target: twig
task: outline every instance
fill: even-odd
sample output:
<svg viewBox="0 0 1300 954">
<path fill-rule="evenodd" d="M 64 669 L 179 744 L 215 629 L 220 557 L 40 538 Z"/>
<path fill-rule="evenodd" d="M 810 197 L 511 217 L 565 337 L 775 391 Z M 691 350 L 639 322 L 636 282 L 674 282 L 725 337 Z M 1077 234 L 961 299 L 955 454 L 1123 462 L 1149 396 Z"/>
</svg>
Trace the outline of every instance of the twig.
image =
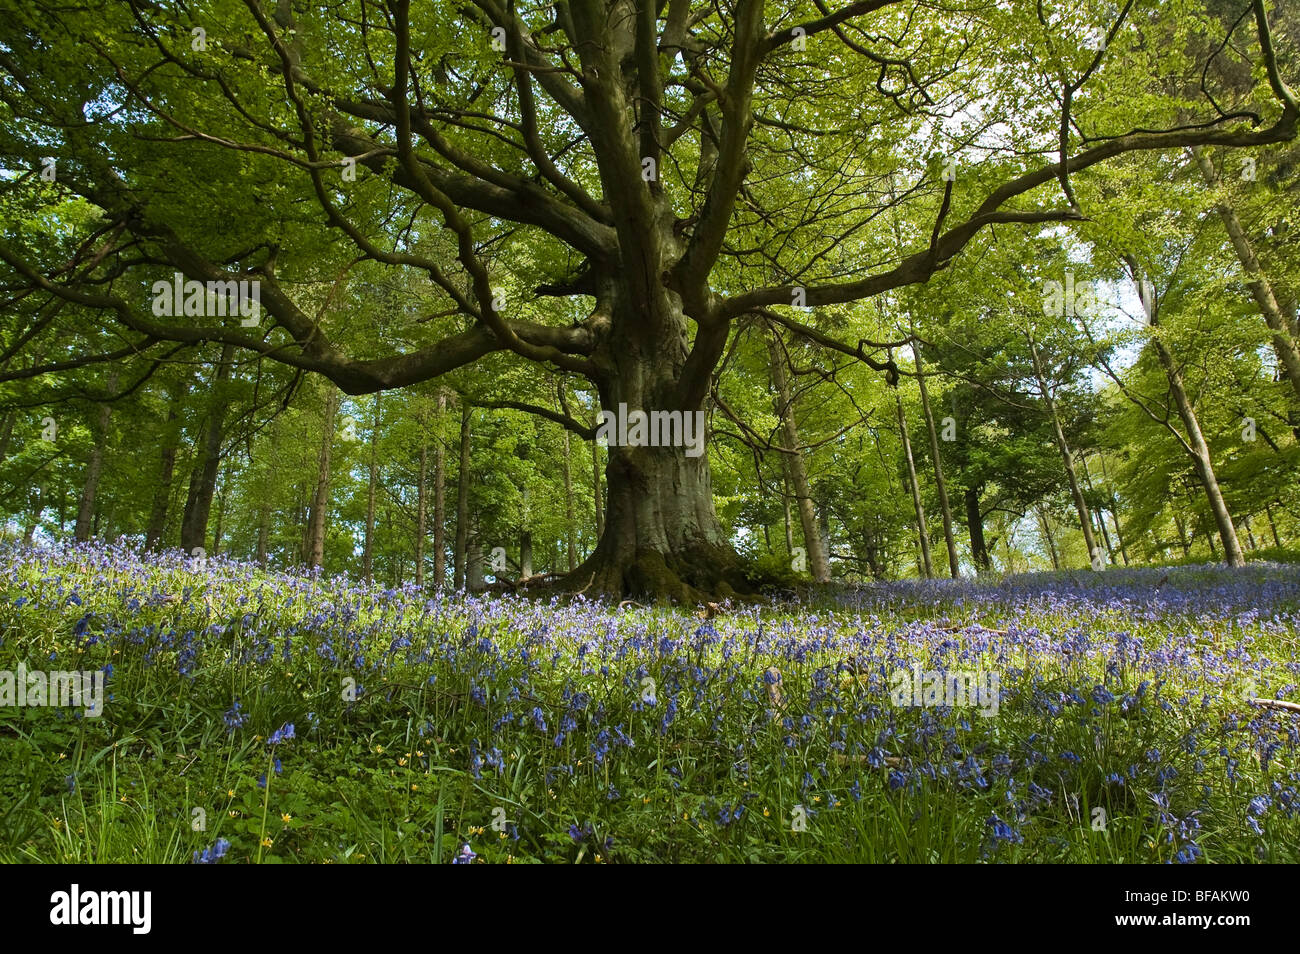
<svg viewBox="0 0 1300 954">
<path fill-rule="evenodd" d="M 1278 700 L 1273 700 L 1252 698 L 1247 700 L 1250 705 L 1258 707 L 1277 709 L 1296 713 L 1300 713 L 1300 703 Z"/>
</svg>

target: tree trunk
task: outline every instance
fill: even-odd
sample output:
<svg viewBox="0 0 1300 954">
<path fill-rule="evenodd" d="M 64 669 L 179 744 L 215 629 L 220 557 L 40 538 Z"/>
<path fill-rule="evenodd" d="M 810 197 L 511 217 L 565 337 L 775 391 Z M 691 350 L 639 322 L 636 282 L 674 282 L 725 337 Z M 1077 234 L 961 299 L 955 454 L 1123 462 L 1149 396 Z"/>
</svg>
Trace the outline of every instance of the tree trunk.
<svg viewBox="0 0 1300 954">
<path fill-rule="evenodd" d="M 567 570 L 571 572 L 577 565 L 576 529 L 574 515 L 574 500 L 571 470 L 571 452 L 569 431 L 562 428 L 562 474 L 565 498 L 565 510 L 567 561 Z"/>
<path fill-rule="evenodd" d="M 264 499 L 260 507 L 257 540 L 256 561 L 260 566 L 265 566 L 267 561 L 271 510 L 269 502 Z"/>
<path fill-rule="evenodd" d="M 427 531 L 426 510 L 426 493 L 428 462 L 427 416 L 422 412 L 420 418 L 421 443 L 417 482 L 417 502 L 416 529 L 414 545 L 415 579 L 417 587 L 423 589 L 424 583 L 424 571 L 425 539 Z"/>
<path fill-rule="evenodd" d="M 175 467 L 181 436 L 181 406 L 189 385 L 182 380 L 175 385 L 170 402 L 163 433 L 160 469 L 155 485 L 153 501 L 146 533 L 145 548 L 151 550 L 157 549 L 165 536 Z"/>
<path fill-rule="evenodd" d="M 929 580 L 934 576 L 930 543 L 924 507 L 919 487 L 906 419 L 900 395 L 896 391 L 895 395 L 902 447 L 904 454 L 910 491 L 916 516 L 924 576 Z"/>
<path fill-rule="evenodd" d="M 1115 565 L 1115 549 L 1110 538 L 1109 531 L 1104 518 L 1104 509 L 1098 509 L 1091 512 L 1097 528 L 1100 534 L 1111 565 Z M 1079 457 L 1082 467 L 1084 482 L 1088 491 L 1095 499 L 1097 496 L 1096 489 L 1091 479 L 1086 453 L 1080 450 Z"/>
<path fill-rule="evenodd" d="M 815 583 L 827 583 L 830 579 L 829 561 L 818 530 L 816 514 L 805 464 L 799 442 L 798 429 L 793 406 L 793 396 L 785 369 L 783 349 L 778 335 L 774 331 L 767 339 L 770 358 L 772 381 L 776 392 L 775 409 L 782 424 L 784 439 L 789 451 L 783 454 L 786 470 L 794 487 L 810 572 Z"/>
<path fill-rule="evenodd" d="M 111 405 L 105 402 L 98 405 L 96 424 L 95 442 L 87 465 L 86 474 L 80 498 L 74 533 L 76 541 L 86 541 L 90 539 L 93 525 L 96 499 L 107 449 L 111 419 Z M 117 391 L 118 373 L 114 368 L 109 377 L 107 390 L 111 394 Z"/>
<path fill-rule="evenodd" d="M 967 488 L 964 492 L 966 514 L 972 550 L 972 556 L 978 571 L 985 572 L 991 570 L 991 558 L 986 545 L 983 527 L 983 518 L 980 508 L 980 493 L 978 488 Z"/>
<path fill-rule="evenodd" d="M 466 587 L 470 593 L 482 592 L 485 588 L 484 560 L 481 541 L 476 527 L 469 534 L 466 551 Z"/>
<path fill-rule="evenodd" d="M 471 456 L 471 418 L 472 410 L 468 402 L 462 398 L 462 412 L 460 432 L 456 532 L 453 557 L 454 569 L 454 586 L 457 591 L 467 589 L 466 565 L 468 560 L 469 522 L 469 491 Z"/>
<path fill-rule="evenodd" d="M 596 441 L 591 441 L 592 455 L 593 496 L 596 532 L 597 540 L 604 535 L 604 524 L 605 510 L 603 501 L 600 458 L 600 444 Z"/>
<path fill-rule="evenodd" d="M 14 426 L 17 411 L 11 410 L 6 412 L 3 419 L 3 423 L 0 423 L 0 464 L 1 466 L 7 457 L 8 447 L 10 443 Z"/>
<path fill-rule="evenodd" d="M 331 472 L 331 459 L 335 420 L 340 401 L 339 391 L 331 385 L 327 396 L 322 439 L 318 459 L 317 474 L 308 517 L 306 558 L 310 568 L 323 567 Z"/>
<path fill-rule="evenodd" d="M 1053 570 L 1060 571 L 1060 563 L 1054 539 L 1047 516 L 1041 508 L 1036 510 L 1044 536 L 1046 543 L 1047 541 L 1050 557 L 1052 562 Z"/>
<path fill-rule="evenodd" d="M 445 492 L 446 474 L 442 424 L 447 404 L 447 393 L 439 387 L 437 401 L 437 417 L 438 425 L 435 432 L 434 453 L 434 510 L 433 545 L 434 549 L 433 568 L 434 586 L 435 590 L 442 590 L 445 586 Z"/>
<path fill-rule="evenodd" d="M 912 347 L 924 418 L 926 423 L 934 470 L 948 554 L 951 577 L 955 579 L 960 576 L 959 561 L 953 531 L 953 519 L 941 463 L 938 436 L 930 405 L 920 347 L 917 343 L 913 342 Z"/>
<path fill-rule="evenodd" d="M 1103 480 L 1107 493 L 1107 497 L 1110 504 L 1109 510 L 1115 530 L 1116 543 L 1119 549 L 1124 565 L 1128 566 L 1130 564 L 1118 514 L 1118 498 L 1107 472 L 1104 454 L 1099 454 Z"/>
<path fill-rule="evenodd" d="M 375 392 L 372 425 L 370 432 L 366 518 L 364 544 L 364 575 L 367 585 L 373 584 L 373 561 L 375 530 L 376 500 L 378 475 L 377 458 L 377 447 L 381 418 L 381 404 L 382 392 Z"/>
<path fill-rule="evenodd" d="M 1181 375 L 1173 356 L 1158 337 L 1152 340 L 1164 369 L 1177 410 L 1186 430 L 1192 461 L 1203 487 L 1224 548 L 1226 561 L 1231 567 L 1243 566 L 1245 562 L 1232 519 L 1215 474 L 1210 450 L 1201 430 L 1197 416 L 1185 389 Z"/>
<path fill-rule="evenodd" d="M 1190 556 L 1191 542 L 1188 538 L 1186 528 L 1181 518 L 1175 513 L 1174 518 L 1175 526 L 1179 534 L 1179 541 L 1183 554 L 1184 560 Z"/>
<path fill-rule="evenodd" d="M 1297 397 L 1300 397 L 1300 348 L 1292 334 L 1289 316 L 1283 312 L 1271 283 L 1261 267 L 1250 241 L 1233 208 L 1225 201 L 1217 204 L 1217 209 L 1242 267 L 1248 277 L 1252 294 L 1263 317 L 1272 334 L 1272 341 L 1281 366 Z M 1213 189 L 1220 185 L 1216 170 L 1202 147 L 1194 147 L 1192 152 L 1207 184 Z"/>
<path fill-rule="evenodd" d="M 527 580 L 533 576 L 533 539 L 531 530 L 525 528 L 520 531 L 520 580 Z"/>
<path fill-rule="evenodd" d="M 220 453 L 228 401 L 224 386 L 232 371 L 233 345 L 224 345 L 214 374 L 207 417 L 203 427 L 198 453 L 191 470 L 187 499 L 181 526 L 181 546 L 188 555 L 206 545 L 207 527 L 220 464 Z"/>
<path fill-rule="evenodd" d="M 1071 450 L 1065 436 L 1057 409 L 1044 375 L 1035 342 L 1030 336 L 1029 341 L 1034 368 L 1041 395 L 1047 408 L 1058 450 L 1061 456 L 1072 498 L 1080 524 L 1089 560 L 1094 561 L 1094 566 L 1099 553 L 1092 530 L 1091 516 L 1079 484 Z"/>
<path fill-rule="evenodd" d="M 1281 545 L 1276 525 L 1270 505 L 1265 505 L 1265 511 L 1270 529 L 1271 536 L 1273 540 L 1274 546 L 1280 549 Z"/>
<path fill-rule="evenodd" d="M 215 525 L 213 533 L 213 543 L 211 553 L 214 557 L 220 554 L 222 541 L 226 499 L 228 492 L 229 472 L 219 481 L 219 489 L 215 494 L 216 506 Z"/>
</svg>

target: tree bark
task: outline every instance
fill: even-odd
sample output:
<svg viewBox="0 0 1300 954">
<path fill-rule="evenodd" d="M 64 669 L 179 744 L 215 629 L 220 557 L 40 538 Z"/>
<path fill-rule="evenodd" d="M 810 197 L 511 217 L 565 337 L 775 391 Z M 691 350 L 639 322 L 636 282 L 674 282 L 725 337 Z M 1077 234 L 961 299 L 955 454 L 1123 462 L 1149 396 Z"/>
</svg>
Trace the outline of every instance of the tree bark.
<svg viewBox="0 0 1300 954">
<path fill-rule="evenodd" d="M 952 514 L 942 467 L 938 436 L 930 406 L 920 346 L 913 341 L 912 347 L 924 418 L 926 423 L 941 512 L 948 555 L 951 577 L 955 579 L 960 576 L 959 561 L 953 531 Z"/>
<path fill-rule="evenodd" d="M 366 521 L 365 528 L 363 567 L 365 580 L 368 586 L 373 583 L 373 563 L 375 532 L 376 500 L 378 479 L 377 448 L 381 419 L 381 402 L 382 392 L 377 392 L 374 397 L 372 424 L 370 432 L 369 450 Z"/>
<path fill-rule="evenodd" d="M 147 527 L 145 547 L 149 550 L 157 549 L 165 536 L 176 461 L 181 437 L 181 405 L 189 387 L 184 380 L 176 383 L 172 394 L 164 427 L 159 475 L 156 480 L 150 516 Z"/>
<path fill-rule="evenodd" d="M 980 492 L 978 488 L 966 488 L 964 494 L 966 515 L 971 543 L 973 560 L 979 572 L 988 572 L 991 568 L 991 558 L 985 540 L 983 525 L 983 517 L 980 507 Z"/>
<path fill-rule="evenodd" d="M 1254 299 L 1272 335 L 1273 344 L 1283 370 L 1297 397 L 1300 398 L 1300 347 L 1293 335 L 1290 318 L 1282 310 L 1272 284 L 1260 265 L 1252 245 L 1232 206 L 1222 200 L 1216 207 L 1241 265 L 1247 276 Z M 1192 151 L 1204 179 L 1211 188 L 1217 188 L 1220 184 L 1217 172 L 1202 147 L 1194 147 Z"/>
<path fill-rule="evenodd" d="M 465 590 L 467 586 L 466 566 L 468 557 L 469 525 L 469 492 L 471 457 L 471 421 L 472 409 L 467 401 L 462 398 L 462 411 L 460 433 L 456 532 L 453 557 L 454 569 L 454 586 L 457 591 Z"/>
<path fill-rule="evenodd" d="M 520 532 L 520 580 L 527 580 L 533 576 L 533 538 L 531 529 L 523 528 Z"/>
<path fill-rule="evenodd" d="M 87 541 L 91 538 L 98 489 L 102 474 L 107 449 L 111 419 L 111 405 L 105 401 L 97 406 L 95 442 L 87 465 L 86 474 L 80 497 L 74 535 L 76 541 Z M 118 373 L 116 367 L 110 374 L 108 382 L 108 392 L 113 393 L 117 391 Z"/>
<path fill-rule="evenodd" d="M 437 426 L 434 437 L 434 491 L 433 544 L 434 550 L 433 565 L 434 589 L 441 591 L 445 586 L 445 493 L 446 473 L 442 423 L 447 405 L 447 395 L 445 390 L 439 387 L 437 401 Z"/>
<path fill-rule="evenodd" d="M 916 517 L 924 577 L 929 580 L 934 576 L 930 543 L 926 521 L 926 517 L 915 466 L 906 419 L 900 395 L 896 392 L 895 396 L 902 448 L 904 453 L 909 485 Z"/>
<path fill-rule="evenodd" d="M 1065 436 L 1056 405 L 1046 380 L 1035 342 L 1031 336 L 1029 341 L 1036 379 L 1052 425 L 1055 440 L 1062 460 L 1071 494 L 1079 521 L 1089 560 L 1096 561 L 1099 552 L 1093 534 L 1091 516 L 1079 483 L 1071 449 Z"/>
<path fill-rule="evenodd" d="M 829 562 L 817 524 L 817 519 L 809 481 L 799 441 L 798 429 L 793 406 L 793 397 L 784 365 L 784 356 L 779 337 L 774 330 L 767 339 L 770 358 L 772 381 L 776 392 L 775 409 L 781 423 L 788 452 L 783 454 L 785 466 L 794 487 L 811 576 L 816 583 L 827 583 L 830 579 Z"/>
<path fill-rule="evenodd" d="M 569 430 L 562 428 L 562 474 L 565 498 L 565 510 L 567 569 L 570 573 L 577 565 L 577 549 L 574 498 L 571 468 L 571 451 Z"/>
<path fill-rule="evenodd" d="M 232 372 L 233 346 L 228 344 L 223 347 L 213 378 L 210 402 L 199 445 L 200 449 L 191 470 L 187 499 L 181 526 L 181 546 L 188 555 L 206 545 L 207 527 L 220 464 L 220 455 L 228 398 L 224 386 Z"/>
<path fill-rule="evenodd" d="M 1216 476 L 1209 447 L 1203 435 L 1193 406 L 1187 394 L 1180 371 L 1171 353 L 1157 336 L 1153 342 L 1170 387 L 1179 416 L 1187 433 L 1187 448 L 1203 487 L 1224 548 L 1226 561 L 1231 567 L 1243 566 L 1245 561 L 1233 522 Z"/>
<path fill-rule="evenodd" d="M 422 411 L 420 417 L 421 446 L 420 450 L 417 483 L 417 502 L 416 529 L 414 545 L 415 579 L 418 588 L 423 589 L 424 583 L 424 571 L 425 539 L 427 531 L 426 510 L 426 492 L 428 465 L 427 415 Z"/>
<path fill-rule="evenodd" d="M 340 403 L 340 397 L 337 389 L 330 385 L 326 401 L 324 425 L 318 460 L 317 473 L 308 516 L 306 559 L 310 568 L 323 567 L 331 473 L 331 460 L 334 435 L 335 419 Z"/>
<path fill-rule="evenodd" d="M 1040 507 L 1036 511 L 1047 544 L 1054 572 L 1060 570 L 1060 563 L 1054 539 L 1047 516 Z"/>
</svg>

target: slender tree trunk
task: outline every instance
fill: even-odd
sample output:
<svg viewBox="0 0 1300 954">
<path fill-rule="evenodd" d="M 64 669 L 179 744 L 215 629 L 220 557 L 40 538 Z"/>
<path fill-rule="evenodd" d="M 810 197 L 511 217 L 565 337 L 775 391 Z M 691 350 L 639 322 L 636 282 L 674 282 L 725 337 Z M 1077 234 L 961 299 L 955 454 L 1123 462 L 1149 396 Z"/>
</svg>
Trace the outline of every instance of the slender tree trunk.
<svg viewBox="0 0 1300 954">
<path fill-rule="evenodd" d="M 520 581 L 530 579 L 533 575 L 533 538 L 531 530 L 525 528 L 520 530 Z"/>
<path fill-rule="evenodd" d="M 605 512 L 603 500 L 599 442 L 593 440 L 591 444 L 592 452 L 593 496 L 597 540 L 603 537 Z"/>
<path fill-rule="evenodd" d="M 485 588 L 484 564 L 482 544 L 477 527 L 469 531 L 466 552 L 466 588 L 473 593 L 482 592 Z"/>
<path fill-rule="evenodd" d="M 1110 480 L 1106 467 L 1105 454 L 1098 454 L 1101 466 L 1103 482 L 1106 488 L 1108 499 L 1111 503 L 1110 512 L 1115 531 L 1115 538 L 1125 567 L 1130 564 L 1118 514 L 1118 497 Z"/>
<path fill-rule="evenodd" d="M 24 545 L 30 547 L 33 543 L 35 531 L 40 521 L 41 513 L 43 509 L 43 493 L 38 487 L 32 495 L 28 512 L 28 518 L 24 530 L 23 541 Z"/>
<path fill-rule="evenodd" d="M 472 410 L 468 402 L 462 398 L 462 412 L 460 433 L 456 534 L 453 557 L 454 567 L 454 587 L 459 591 L 467 588 L 466 566 L 468 559 L 469 525 L 469 492 L 471 457 L 471 418 Z"/>
<path fill-rule="evenodd" d="M 420 423 L 421 440 L 417 484 L 417 503 L 416 530 L 414 546 L 415 578 L 417 587 L 423 589 L 424 579 L 425 538 L 427 531 L 426 510 L 427 512 L 426 495 L 428 463 L 427 417 L 422 411 Z"/>
<path fill-rule="evenodd" d="M 1175 513 L 1174 518 L 1175 526 L 1179 534 L 1179 541 L 1183 554 L 1184 560 L 1190 556 L 1191 542 L 1188 537 L 1185 525 L 1181 518 Z"/>
<path fill-rule="evenodd" d="M 1243 566 L 1245 561 L 1231 516 L 1217 480 L 1209 447 L 1204 437 L 1192 404 L 1186 392 L 1181 375 L 1173 356 L 1158 337 L 1152 340 L 1166 375 L 1178 413 L 1184 425 L 1193 462 L 1203 487 L 1225 551 L 1225 558 L 1230 566 Z"/>
<path fill-rule="evenodd" d="M 369 444 L 367 503 L 364 546 L 364 574 L 367 585 L 373 584 L 373 562 L 375 534 L 376 501 L 378 477 L 377 456 L 377 448 L 381 419 L 381 402 L 382 392 L 376 392 L 374 399 L 373 416 Z"/>
<path fill-rule="evenodd" d="M 774 331 L 767 340 L 770 355 L 772 380 L 776 391 L 776 411 L 782 423 L 784 438 L 789 450 L 784 456 L 786 468 L 794 488 L 811 575 L 815 583 L 827 583 L 830 579 L 829 561 L 818 530 L 816 514 L 805 464 L 799 444 L 798 428 L 795 418 L 792 393 L 784 365 L 784 357 L 778 336 Z"/>
<path fill-rule="evenodd" d="M 784 533 L 787 553 L 793 553 L 794 545 L 792 509 L 790 502 L 792 498 L 788 469 L 783 466 L 781 469 L 783 490 L 782 498 L 784 522 Z"/>
<path fill-rule="evenodd" d="M 1044 536 L 1045 541 L 1047 542 L 1050 556 L 1053 568 L 1056 572 L 1060 570 L 1060 563 L 1054 539 L 1047 516 L 1041 508 L 1037 508 L 1036 511 Z"/>
<path fill-rule="evenodd" d="M 8 447 L 10 443 L 14 426 L 17 411 L 11 410 L 6 412 L 0 424 L 0 464 L 1 466 L 7 457 Z"/>
<path fill-rule="evenodd" d="M 265 566 L 267 562 L 271 511 L 269 501 L 264 499 L 260 506 L 257 542 L 256 561 L 260 566 Z"/>
<path fill-rule="evenodd" d="M 971 543 L 972 557 L 978 570 L 984 572 L 991 570 L 991 557 L 988 551 L 984 535 L 982 513 L 980 507 L 980 491 L 976 488 L 967 488 L 964 492 L 965 505 L 967 521 Z"/>
<path fill-rule="evenodd" d="M 1031 337 L 1029 341 L 1034 368 L 1041 395 L 1046 406 L 1053 428 L 1056 443 L 1061 456 L 1074 505 L 1076 510 L 1089 559 L 1095 561 L 1098 553 L 1092 530 L 1091 516 L 1079 484 L 1071 450 L 1065 436 L 1056 405 L 1043 373 L 1042 366 L 1035 343 Z"/>
<path fill-rule="evenodd" d="M 567 569 L 570 573 L 578 564 L 573 486 L 571 468 L 571 451 L 569 430 L 562 428 L 562 473 L 565 497 L 566 538 L 567 556 Z"/>
<path fill-rule="evenodd" d="M 80 497 L 74 534 L 76 541 L 87 541 L 91 538 L 98 489 L 102 474 L 108 444 L 111 419 L 111 405 L 105 401 L 97 406 L 95 442 L 87 465 L 86 474 Z M 115 368 L 109 377 L 107 390 L 111 394 L 117 391 L 118 373 Z"/>
<path fill-rule="evenodd" d="M 228 398 L 224 386 L 232 372 L 233 346 L 228 344 L 223 347 L 213 379 L 210 402 L 199 445 L 199 451 L 191 470 L 187 498 L 181 525 L 181 546 L 188 555 L 206 544 L 208 522 L 220 464 L 220 455 Z"/>
<path fill-rule="evenodd" d="M 340 399 L 338 390 L 330 384 L 326 404 L 324 426 L 318 460 L 317 474 L 308 517 L 307 540 L 307 557 L 309 567 L 323 567 L 331 473 L 331 459 L 336 415 L 339 407 Z"/>
<path fill-rule="evenodd" d="M 929 400 L 920 346 L 913 341 L 912 347 L 923 413 L 926 424 L 931 452 L 949 562 L 951 578 L 957 579 L 960 575 L 959 562 L 953 530 L 953 519 L 941 462 L 938 436 Z"/>
<path fill-rule="evenodd" d="M 1098 509 L 1092 513 L 1106 550 L 1110 564 L 1115 565 L 1115 549 L 1110 538 L 1109 531 L 1104 518 L 1104 509 Z M 1079 459 L 1082 466 L 1084 481 L 1090 494 L 1096 497 L 1096 489 L 1091 479 L 1090 470 L 1085 452 L 1079 451 Z"/>
<path fill-rule="evenodd" d="M 160 469 L 155 485 L 151 511 L 146 533 L 146 549 L 153 550 L 159 547 L 166 532 L 175 467 L 181 436 L 181 406 L 188 387 L 186 382 L 182 381 L 176 384 L 172 393 L 163 433 Z"/>
<path fill-rule="evenodd" d="M 440 387 L 437 399 L 437 417 L 438 425 L 435 432 L 434 453 L 434 512 L 433 545 L 434 549 L 433 572 L 435 590 L 442 590 L 445 586 L 445 486 L 446 480 L 445 449 L 442 424 L 447 405 L 447 393 Z"/>
<path fill-rule="evenodd" d="M 211 553 L 214 557 L 220 554 L 223 534 L 223 526 L 225 511 L 225 506 L 228 490 L 229 473 L 227 472 L 219 481 L 219 487 L 215 496 L 216 504 L 215 525 L 213 535 L 213 543 Z"/>
<path fill-rule="evenodd" d="M 1265 505 L 1265 511 L 1269 525 L 1270 531 L 1275 547 L 1281 548 L 1281 545 L 1276 525 L 1270 505 Z"/>
<path fill-rule="evenodd" d="M 917 521 L 918 534 L 925 578 L 929 579 L 934 577 L 931 551 L 925 512 L 918 481 L 906 419 L 900 395 L 895 393 L 897 414 L 909 485 Z"/>
<path fill-rule="evenodd" d="M 1263 317 L 1272 334 L 1273 344 L 1283 370 L 1297 397 L 1300 397 L 1300 347 L 1292 334 L 1291 323 L 1278 301 L 1272 284 L 1260 265 L 1251 243 L 1234 210 L 1225 200 L 1217 204 L 1217 209 L 1242 267 L 1248 277 L 1252 294 Z M 1212 188 L 1220 186 L 1216 170 L 1202 147 L 1194 147 L 1192 152 L 1207 184 Z"/>
</svg>

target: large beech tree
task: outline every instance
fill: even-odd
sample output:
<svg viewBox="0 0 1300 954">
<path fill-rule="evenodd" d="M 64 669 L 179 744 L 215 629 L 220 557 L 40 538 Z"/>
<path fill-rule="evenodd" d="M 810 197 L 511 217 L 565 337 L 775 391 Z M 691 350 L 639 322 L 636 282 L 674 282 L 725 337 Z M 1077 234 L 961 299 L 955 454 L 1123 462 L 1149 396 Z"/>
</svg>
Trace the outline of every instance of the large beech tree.
<svg viewBox="0 0 1300 954">
<path fill-rule="evenodd" d="M 1281 74 L 1264 0 L 1202 14 L 1182 4 L 1174 21 L 1156 1 L 1050 10 L 1042 3 L 785 0 L 565 0 L 561 2 L 200 0 L 24 0 L 0 16 L 0 165 L 19 174 L 7 187 L 38 190 L 54 216 L 71 202 L 82 205 L 71 261 L 22 230 L 6 227 L 0 246 L 9 301 L 59 301 L 63 315 L 31 333 L 33 359 L 0 367 L 0 381 L 129 361 L 138 378 L 167 356 L 210 342 L 326 377 L 353 396 L 448 376 L 463 389 L 507 359 L 594 391 L 605 409 L 709 411 L 716 375 L 740 318 L 756 315 L 898 379 L 886 350 L 907 340 L 874 340 L 844 307 L 926 279 L 950 265 L 977 232 L 1002 224 L 1026 228 L 1081 219 L 1070 179 L 1120 154 L 1204 146 L 1262 146 L 1294 138 L 1300 106 Z M 609 447 L 600 545 L 568 578 L 572 588 L 691 597 L 746 588 L 747 578 L 714 512 L 708 455 L 690 456 L 684 447 Z M 197 281 L 259 281 L 260 320 L 154 315 L 149 288 L 175 272 Z M 387 268 L 417 275 L 437 308 L 358 327 L 334 295 L 356 268 Z M 1217 37 L 1215 57 L 1256 64 L 1263 81 L 1244 95 L 1215 89 L 1213 63 L 1161 62 L 1182 29 Z M 596 435 L 583 412 L 532 407 L 588 440 Z M 1176 102 L 1152 76 L 1186 79 Z"/>
</svg>

